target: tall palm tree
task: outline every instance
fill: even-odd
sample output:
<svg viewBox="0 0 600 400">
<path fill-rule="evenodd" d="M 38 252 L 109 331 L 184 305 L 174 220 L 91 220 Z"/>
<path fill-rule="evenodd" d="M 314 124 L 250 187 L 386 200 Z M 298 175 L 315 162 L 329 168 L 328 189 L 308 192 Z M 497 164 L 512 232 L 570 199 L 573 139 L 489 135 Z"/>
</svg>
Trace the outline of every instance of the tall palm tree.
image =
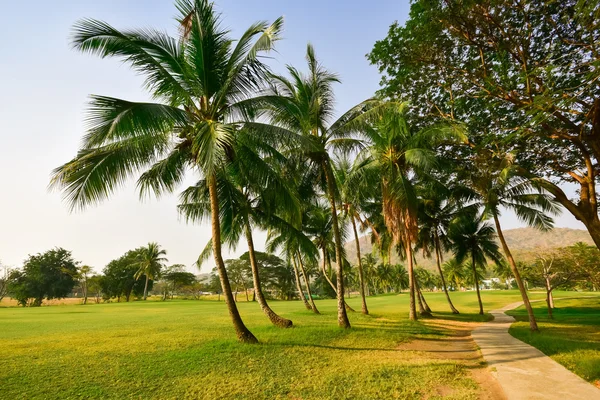
<svg viewBox="0 0 600 400">
<path fill-rule="evenodd" d="M 239 139 L 234 147 L 236 158 L 216 174 L 220 208 L 220 216 L 223 241 L 227 243 L 233 248 L 237 247 L 241 237 L 245 237 L 247 243 L 255 296 L 262 310 L 274 325 L 285 328 L 292 327 L 292 321 L 276 314 L 269 306 L 263 293 L 252 232 L 253 227 L 267 229 L 271 213 L 282 212 L 293 219 L 298 219 L 300 214 L 300 204 L 291 189 L 285 183 L 279 173 L 277 164 L 286 160 L 270 146 L 267 153 L 256 142 L 252 141 L 241 132 Z M 207 200 L 209 192 L 207 180 L 201 180 L 195 185 L 185 190 L 180 197 L 182 202 L 177 209 L 189 220 L 201 221 L 210 216 L 211 208 Z M 211 242 L 198 260 L 199 265 L 209 257 L 212 250 Z"/>
<path fill-rule="evenodd" d="M 447 250 L 448 244 L 447 232 L 451 222 L 461 212 L 458 203 L 448 198 L 448 193 L 442 185 L 433 185 L 421 191 L 419 210 L 419 228 L 417 248 L 421 248 L 426 256 L 430 256 L 432 252 L 435 253 L 436 264 L 440 278 L 442 288 L 444 292 L 450 308 L 453 314 L 459 314 L 459 312 L 452 303 L 447 287 L 443 271 L 441 266 L 443 251 Z"/>
<path fill-rule="evenodd" d="M 295 134 L 295 140 L 290 139 L 288 142 L 291 152 L 299 154 L 315 168 L 320 168 L 322 188 L 330 205 L 336 258 L 338 317 L 338 326 L 349 329 L 350 325 L 346 312 L 344 297 L 344 285 L 342 264 L 343 254 L 343 243 L 338 216 L 338 193 L 333 173 L 329 151 L 337 149 L 350 150 L 361 143 L 357 140 L 352 138 L 352 134 L 365 125 L 370 116 L 377 113 L 381 102 L 377 100 L 368 100 L 354 107 L 333 122 L 334 104 L 333 84 L 338 83 L 339 78 L 322 67 L 315 55 L 313 47 L 309 43 L 306 55 L 308 66 L 308 74 L 303 74 L 294 67 L 288 66 L 289 79 L 283 76 L 271 76 L 272 88 L 262 98 L 265 106 L 263 111 L 270 121 L 280 129 Z M 264 127 L 256 126 L 264 131 Z"/>
<path fill-rule="evenodd" d="M 361 256 L 360 243 L 357 227 L 356 220 L 360 218 L 360 206 L 367 190 L 371 189 L 368 181 L 364 180 L 357 171 L 363 166 L 359 163 L 353 165 L 347 157 L 342 157 L 334 163 L 334 174 L 337 185 L 339 189 L 341 205 L 344 216 L 349 219 L 353 230 L 356 251 L 358 276 L 358 284 L 361 297 L 361 310 L 363 314 L 368 315 L 368 309 L 365 296 L 365 286 L 364 275 Z"/>
<path fill-rule="evenodd" d="M 457 263 L 461 264 L 468 258 L 470 258 L 473 275 L 474 283 L 476 289 L 479 305 L 479 314 L 484 315 L 479 286 L 479 279 L 478 268 L 487 265 L 487 258 L 499 264 L 502 259 L 496 239 L 496 233 L 493 227 L 479 218 L 463 217 L 456 220 L 451 224 L 449 229 L 450 247 L 454 254 Z"/>
<path fill-rule="evenodd" d="M 370 145 L 360 155 L 371 162 L 365 165 L 365 177 L 379 177 L 382 195 L 382 211 L 386 227 L 392 236 L 394 244 L 403 247 L 408 268 L 410 301 L 409 319 L 417 320 L 416 311 L 413 254 L 413 245 L 417 242 L 418 228 L 418 198 L 415 187 L 419 174 L 433 170 L 439 164 L 436 150 L 441 144 L 465 139 L 464 135 L 458 130 L 451 126 L 438 127 L 417 131 L 409 127 L 404 116 L 405 104 L 394 104 L 386 108 L 386 112 L 369 129 L 363 129 L 363 134 Z"/>
<path fill-rule="evenodd" d="M 267 68 L 258 60 L 261 54 L 272 49 L 282 28 L 282 18 L 270 25 L 264 22 L 253 24 L 236 43 L 222 27 L 220 16 L 208 0 L 177 0 L 180 24 L 184 27 L 182 38 L 173 38 L 159 30 L 145 29 L 120 31 L 101 21 L 86 19 L 77 23 L 74 28 L 73 45 L 77 50 L 105 57 L 120 57 L 135 70 L 146 77 L 145 85 L 156 102 L 133 102 L 102 96 L 93 96 L 88 113 L 89 128 L 77 157 L 54 170 L 51 185 L 62 189 L 72 207 L 82 207 L 99 202 L 109 196 L 129 178 L 142 172 L 137 183 L 142 193 L 154 192 L 158 194 L 175 191 L 189 170 L 198 172 L 207 180 L 211 208 L 213 253 L 225 299 L 238 339 L 243 342 L 256 343 L 257 339 L 245 326 L 236 307 L 221 252 L 221 233 L 216 173 L 229 163 L 236 155 L 232 150 L 244 117 L 250 116 L 253 104 L 252 96 L 266 80 Z"/>
<path fill-rule="evenodd" d="M 537 331 L 538 328 L 530 302 L 518 268 L 506 241 L 500 223 L 501 208 L 513 211 L 518 218 L 530 226 L 543 231 L 551 230 L 553 226 L 553 220 L 548 214 L 557 214 L 559 210 L 558 204 L 553 201 L 551 196 L 544 193 L 542 188 L 533 181 L 524 177 L 523 169 L 514 164 L 512 156 L 508 155 L 499 159 L 488 156 L 478 156 L 476 169 L 469 172 L 471 187 L 476 192 L 483 207 L 485 215 L 493 218 L 498 236 L 507 260 L 518 286 L 523 301 L 528 313 L 530 327 L 531 331 Z"/>
<path fill-rule="evenodd" d="M 159 244 L 155 242 L 151 242 L 145 247 L 140 248 L 137 256 L 138 260 L 136 264 L 138 269 L 134 276 L 137 281 L 141 276 L 145 276 L 145 280 L 143 300 L 147 299 L 148 286 L 149 280 L 154 280 L 158 276 L 168 260 L 164 257 L 167 253 L 166 250 L 160 248 Z"/>
</svg>

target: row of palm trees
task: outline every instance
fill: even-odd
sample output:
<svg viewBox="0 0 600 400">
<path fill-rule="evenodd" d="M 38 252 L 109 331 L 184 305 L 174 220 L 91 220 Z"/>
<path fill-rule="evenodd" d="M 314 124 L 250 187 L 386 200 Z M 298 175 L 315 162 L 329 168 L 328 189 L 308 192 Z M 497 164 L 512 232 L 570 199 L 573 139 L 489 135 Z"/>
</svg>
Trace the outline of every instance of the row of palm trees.
<svg viewBox="0 0 600 400">
<path fill-rule="evenodd" d="M 182 191 L 179 211 L 190 221 L 211 220 L 212 238 L 199 256 L 199 264 L 212 255 L 238 340 L 250 343 L 258 342 L 239 317 L 222 255 L 223 243 L 235 248 L 243 237 L 247 243 L 257 299 L 266 316 L 278 327 L 291 327 L 293 322 L 274 313 L 262 293 L 252 233 L 256 229 L 268 230 L 268 250 L 282 253 L 294 267 L 298 290 L 307 308 L 319 313 L 311 295 L 307 267 L 320 263 L 322 274 L 337 295 L 337 316 L 339 327 L 350 328 L 344 293 L 345 242 L 351 229 L 356 245 L 363 313 L 368 313 L 358 231 L 367 229 L 384 259 L 397 251 L 407 263 L 410 299 L 409 318 L 417 319 L 415 298 L 422 300 L 414 276 L 414 255 L 419 249 L 436 256 L 441 277 L 441 253 L 454 242 L 459 263 L 470 256 L 473 265 L 501 258 L 496 248 L 482 246 L 481 239 L 494 233 L 493 227 L 482 221 L 491 217 L 526 304 L 531 310 L 515 264 L 501 232 L 500 211 L 508 207 L 529 224 L 546 229 L 552 225 L 547 213 L 556 211 L 555 205 L 511 163 L 510 158 L 483 156 L 464 168 L 455 148 L 473 146 L 460 125 L 447 125 L 416 129 L 408 125 L 404 104 L 375 98 L 364 101 L 335 119 L 335 99 L 333 87 L 340 79 L 320 64 L 311 45 L 306 48 L 307 71 L 288 66 L 286 76 L 273 74 L 261 59 L 279 40 L 283 22 L 281 18 L 271 23 L 255 23 L 235 42 L 222 27 L 219 15 L 207 0 L 178 0 L 180 35 L 175 37 L 150 29 L 120 31 L 103 22 L 90 19 L 79 21 L 74 28 L 72 43 L 76 50 L 105 57 L 119 57 L 142 75 L 154 102 L 134 102 L 103 96 L 92 96 L 88 112 L 88 129 L 77 156 L 54 171 L 51 185 L 62 189 L 72 208 L 89 206 L 107 198 L 129 178 L 136 176 L 141 195 L 173 193 L 190 173 L 199 178 L 196 184 Z M 537 329 L 531 313 L 532 329 Z"/>
</svg>

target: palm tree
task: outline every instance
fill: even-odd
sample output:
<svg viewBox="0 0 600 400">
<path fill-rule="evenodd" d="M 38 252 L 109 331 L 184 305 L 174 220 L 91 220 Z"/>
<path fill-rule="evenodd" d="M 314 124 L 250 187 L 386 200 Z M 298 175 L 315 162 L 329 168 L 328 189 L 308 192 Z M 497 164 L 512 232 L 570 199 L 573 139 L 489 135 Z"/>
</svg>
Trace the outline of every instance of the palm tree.
<svg viewBox="0 0 600 400">
<path fill-rule="evenodd" d="M 419 206 L 419 230 L 417 248 L 422 248 L 425 255 L 430 256 L 432 251 L 435 253 L 436 263 L 441 282 L 441 285 L 450 308 L 453 314 L 459 314 L 459 312 L 452 303 L 447 287 L 443 271 L 441 266 L 443 251 L 447 250 L 448 244 L 447 232 L 451 221 L 459 215 L 460 211 L 457 202 L 451 201 L 446 194 L 445 188 L 440 185 L 431 185 L 434 187 L 428 187 L 426 191 L 422 191 Z"/>
<path fill-rule="evenodd" d="M 158 276 L 168 260 L 164 257 L 167 253 L 166 250 L 160 248 L 159 244 L 155 242 L 150 242 L 147 246 L 139 249 L 137 265 L 138 269 L 134 276 L 137 281 L 141 276 L 145 276 L 145 282 L 143 300 L 147 299 L 148 286 L 149 280 L 153 280 Z"/>
<path fill-rule="evenodd" d="M 463 264 L 458 262 L 456 258 L 452 258 L 443 264 L 443 269 L 444 273 L 454 290 L 459 290 L 461 287 L 465 279 L 465 268 Z"/>
<path fill-rule="evenodd" d="M 360 218 L 360 210 L 361 198 L 365 198 L 364 194 L 368 187 L 369 182 L 361 178 L 360 174 L 356 172 L 363 166 L 359 164 L 352 165 L 347 157 L 342 157 L 334 163 L 334 175 L 339 190 L 342 210 L 346 218 L 350 220 L 353 231 L 356 249 L 358 280 L 359 290 L 361 297 L 361 308 L 363 314 L 368 315 L 368 309 L 365 296 L 365 288 L 364 275 L 361 257 L 360 244 L 356 223 L 356 220 Z"/>
<path fill-rule="evenodd" d="M 227 305 L 238 339 L 243 342 L 256 343 L 257 339 L 244 325 L 234 301 L 221 250 L 221 230 L 216 173 L 235 157 L 233 150 L 244 117 L 250 116 L 253 104 L 251 96 L 265 81 L 267 69 L 259 60 L 260 54 L 270 50 L 278 39 L 282 24 L 281 18 L 270 25 L 262 22 L 254 24 L 235 43 L 222 27 L 219 15 L 208 0 L 178 0 L 179 21 L 184 30 L 181 38 L 173 38 L 159 30 L 145 29 L 120 31 L 101 21 L 86 19 L 76 23 L 72 43 L 77 50 L 102 56 L 122 58 L 134 69 L 146 77 L 145 85 L 156 102 L 134 102 L 102 96 L 92 96 L 88 120 L 90 128 L 76 157 L 54 171 L 51 186 L 61 188 L 72 207 L 84 207 L 98 202 L 109 196 L 129 178 L 143 171 L 137 184 L 143 194 L 153 191 L 157 194 L 174 191 L 183 181 L 187 171 L 197 171 L 207 180 L 211 210 L 213 254 Z"/>
<path fill-rule="evenodd" d="M 377 177 L 381 184 L 382 200 L 382 210 L 386 227 L 391 234 L 394 244 L 404 247 L 408 268 L 409 278 L 410 308 L 409 315 L 410 320 L 417 320 L 415 297 L 413 244 L 417 242 L 418 228 L 418 198 L 415 187 L 419 174 L 434 169 L 437 164 L 436 148 L 445 143 L 464 139 L 464 135 L 450 126 L 417 131 L 410 129 L 404 117 L 405 104 L 394 104 L 386 108 L 385 114 L 375 122 L 371 128 L 364 129 L 363 133 L 370 145 L 360 155 L 371 162 L 365 164 L 364 173 L 368 180 Z"/>
<path fill-rule="evenodd" d="M 346 312 L 344 297 L 344 285 L 342 265 L 343 253 L 343 242 L 339 224 L 337 207 L 338 193 L 330 159 L 329 150 L 342 149 L 346 151 L 361 143 L 350 136 L 366 124 L 370 116 L 376 114 L 381 103 L 377 100 L 368 100 L 351 109 L 334 122 L 331 122 L 334 112 L 333 84 L 339 83 L 339 78 L 322 67 L 316 58 L 313 47 L 309 44 L 307 50 L 308 74 L 304 75 L 294 67 L 288 66 L 288 72 L 291 78 L 275 75 L 271 77 L 272 84 L 271 90 L 262 97 L 265 107 L 263 111 L 272 123 L 282 130 L 296 135 L 294 140 L 288 134 L 290 152 L 302 156 L 314 168 L 320 169 L 322 186 L 330 206 L 336 261 L 338 316 L 338 326 L 349 329 L 350 325 Z M 256 129 L 266 129 L 258 123 Z"/>
<path fill-rule="evenodd" d="M 499 219 L 502 208 L 513 211 L 520 220 L 535 228 L 544 231 L 550 230 L 553 226 L 553 220 L 547 214 L 556 214 L 560 211 L 558 206 L 551 197 L 543 192 L 541 187 L 531 180 L 524 177 L 523 170 L 513 163 L 513 159 L 510 155 L 498 160 L 492 157 L 480 156 L 477 160 L 477 168 L 470 172 L 470 180 L 472 189 L 477 193 L 485 214 L 493 218 L 498 236 L 507 260 L 517 284 L 528 314 L 531 331 L 537 331 L 538 329 L 534 314 L 523 282 L 515 261 L 505 239 Z"/>
<path fill-rule="evenodd" d="M 463 217 L 456 220 L 451 224 L 449 229 L 450 247 L 454 254 L 457 263 L 462 264 L 469 257 L 471 261 L 474 283 L 476 290 L 480 309 L 479 314 L 483 315 L 484 313 L 480 294 L 478 274 L 477 268 L 487 265 L 486 257 L 498 264 L 502 259 L 496 239 L 496 233 L 493 227 L 479 218 Z"/>
<path fill-rule="evenodd" d="M 292 321 L 276 314 L 269 306 L 263 293 L 252 232 L 253 227 L 267 228 L 272 210 L 282 211 L 289 216 L 299 215 L 300 205 L 291 190 L 283 181 L 270 157 L 255 147 L 248 144 L 244 135 L 240 135 L 240 139 L 234 148 L 237 156 L 224 170 L 217 173 L 218 189 L 217 193 L 220 205 L 222 238 L 231 248 L 235 248 L 243 235 L 246 239 L 255 295 L 262 310 L 274 325 L 284 328 L 292 327 Z M 201 221 L 210 216 L 211 210 L 208 198 L 209 190 L 207 180 L 201 180 L 195 185 L 185 190 L 180 197 L 182 203 L 177 207 L 187 220 Z M 208 243 L 196 264 L 200 266 L 212 254 L 212 243 Z M 270 153 L 276 153 L 275 149 L 270 149 Z"/>
</svg>

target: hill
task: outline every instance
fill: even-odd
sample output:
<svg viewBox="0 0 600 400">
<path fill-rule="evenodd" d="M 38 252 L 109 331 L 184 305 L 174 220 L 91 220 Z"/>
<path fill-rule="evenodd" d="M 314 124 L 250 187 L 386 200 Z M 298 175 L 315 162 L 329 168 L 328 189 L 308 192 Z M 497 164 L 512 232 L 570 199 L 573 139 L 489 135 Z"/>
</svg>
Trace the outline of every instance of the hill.
<svg viewBox="0 0 600 400">
<path fill-rule="evenodd" d="M 556 228 L 548 232 L 541 232 L 532 228 L 519 228 L 504 231 L 507 243 L 516 259 L 525 261 L 531 258 L 533 253 L 548 249 L 570 246 L 578 242 L 583 242 L 589 244 L 594 244 L 587 231 L 583 230 L 566 228 Z M 370 237 L 364 236 L 359 239 L 361 250 L 361 254 L 367 254 L 371 252 L 372 248 Z M 354 241 L 346 243 L 345 247 L 348 259 L 353 264 L 356 260 L 356 254 Z M 435 259 L 425 259 L 420 252 L 417 256 L 417 264 L 426 268 L 435 268 Z M 445 254 L 444 259 L 450 258 L 450 254 Z M 392 256 L 393 261 L 398 262 L 397 258 Z"/>
</svg>

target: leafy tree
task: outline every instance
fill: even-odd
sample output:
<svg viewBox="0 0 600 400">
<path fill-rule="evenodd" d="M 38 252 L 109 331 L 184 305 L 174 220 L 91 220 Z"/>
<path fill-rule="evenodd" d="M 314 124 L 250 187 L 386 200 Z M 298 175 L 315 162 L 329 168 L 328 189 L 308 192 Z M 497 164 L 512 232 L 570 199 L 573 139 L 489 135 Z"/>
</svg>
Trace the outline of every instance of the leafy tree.
<svg viewBox="0 0 600 400">
<path fill-rule="evenodd" d="M 556 1 L 511 0 L 471 1 L 417 0 L 412 3 L 410 17 L 403 26 L 395 22 L 390 28 L 387 37 L 376 44 L 368 58 L 383 72 L 382 92 L 389 97 L 409 100 L 414 106 L 412 114 L 426 120 L 456 120 L 465 122 L 473 133 L 476 146 L 494 150 L 498 147 L 518 150 L 517 161 L 537 178 L 559 203 L 585 224 L 596 244 L 600 247 L 600 225 L 596 184 L 600 171 L 597 167 L 600 157 L 600 94 L 597 44 L 599 39 L 600 16 L 597 3 L 575 0 Z M 560 186 L 563 181 L 578 186 L 578 199 L 571 199 Z"/>
<path fill-rule="evenodd" d="M 147 300 L 148 284 L 150 280 L 154 281 L 156 277 L 160 275 L 162 269 L 167 261 L 166 254 L 167 254 L 166 250 L 160 248 L 159 244 L 155 242 L 150 242 L 146 247 L 142 247 L 138 252 L 137 270 L 134 276 L 137 282 L 141 276 L 145 276 L 145 282 L 144 287 L 143 300 Z"/>
<path fill-rule="evenodd" d="M 12 274 L 11 270 L 7 267 L 4 267 L 0 262 L 0 301 L 1 303 L 3 299 L 8 293 L 9 288 L 11 280 L 11 274 Z"/>
<path fill-rule="evenodd" d="M 556 251 L 549 251 L 538 255 L 533 263 L 526 266 L 524 275 L 528 281 L 535 285 L 544 287 L 546 291 L 546 300 L 549 318 L 553 318 L 552 310 L 554 307 L 554 302 L 552 294 L 553 290 L 557 288 L 566 286 L 574 283 L 574 281 L 580 278 L 579 271 L 575 263 L 569 257 L 569 250 L 561 249 Z"/>
<path fill-rule="evenodd" d="M 230 259 L 225 261 L 227 272 L 235 289 L 235 300 L 237 303 L 237 295 L 239 291 L 243 290 L 246 296 L 246 301 L 249 301 L 248 294 L 248 287 L 252 287 L 251 272 L 251 268 L 249 260 L 234 259 Z"/>
<path fill-rule="evenodd" d="M 71 252 L 61 248 L 56 248 L 43 253 L 39 253 L 35 255 L 30 255 L 25 262 L 22 271 L 14 271 L 11 275 L 10 291 L 15 299 L 22 305 L 41 306 L 42 302 L 44 298 L 48 300 L 63 298 L 70 294 L 76 282 L 77 273 L 77 263 L 73 258 Z"/>
<path fill-rule="evenodd" d="M 78 278 L 82 288 L 84 297 L 83 304 L 87 304 L 88 294 L 89 273 L 92 272 L 92 268 L 90 266 L 84 265 L 80 267 L 79 266 L 78 273 L 77 278 Z"/>
<path fill-rule="evenodd" d="M 454 254 L 457 263 L 461 264 L 468 258 L 470 258 L 472 271 L 473 282 L 476 289 L 479 305 L 479 314 L 484 315 L 479 286 L 480 274 L 477 268 L 487 266 L 487 258 L 495 262 L 499 263 L 502 259 L 496 239 L 496 234 L 492 226 L 478 218 L 463 217 L 453 222 L 449 228 L 450 247 Z"/>
<path fill-rule="evenodd" d="M 564 250 L 568 259 L 575 267 L 578 271 L 579 275 L 584 278 L 584 282 L 588 283 L 592 290 L 600 290 L 600 251 L 597 247 L 591 246 L 581 242 L 579 242 L 574 245 L 566 248 Z"/>
<path fill-rule="evenodd" d="M 213 254 L 228 308 L 238 339 L 243 342 L 256 343 L 256 339 L 243 323 L 234 301 L 221 252 L 221 225 L 216 174 L 235 157 L 234 147 L 240 138 L 240 128 L 254 108 L 251 96 L 265 81 L 267 69 L 259 60 L 260 55 L 272 49 L 282 27 L 282 19 L 277 19 L 272 25 L 262 22 L 253 24 L 236 43 L 222 26 L 219 15 L 208 0 L 176 0 L 182 34 L 179 38 L 171 37 L 161 31 L 150 29 L 120 31 L 101 21 L 86 19 L 74 25 L 73 44 L 77 50 L 105 57 L 121 58 L 146 77 L 145 86 L 156 101 L 151 103 L 132 102 L 103 96 L 93 96 L 89 112 L 90 128 L 76 157 L 55 170 L 51 185 L 63 189 L 71 207 L 83 207 L 99 202 L 110 195 L 130 177 L 141 174 L 137 184 L 142 194 L 153 192 L 158 195 L 173 192 L 183 182 L 187 171 L 199 173 L 207 180 L 211 209 Z M 265 135 L 254 135 L 259 141 Z"/>
<path fill-rule="evenodd" d="M 96 304 L 100 303 L 102 296 L 102 280 L 104 277 L 100 275 L 92 275 L 87 280 L 87 288 L 88 292 L 94 296 L 95 302 Z"/>
<path fill-rule="evenodd" d="M 134 250 L 129 251 L 119 258 L 109 262 L 103 271 L 103 276 L 101 280 L 102 293 L 105 299 L 117 298 L 119 303 L 123 295 L 128 303 L 132 293 L 136 296 L 142 296 L 144 292 L 145 282 L 140 280 L 136 280 L 135 276 L 139 268 L 138 264 L 140 259 L 140 253 L 143 249 L 139 248 Z M 150 281 L 147 289 L 151 290 L 154 281 Z"/>
</svg>

